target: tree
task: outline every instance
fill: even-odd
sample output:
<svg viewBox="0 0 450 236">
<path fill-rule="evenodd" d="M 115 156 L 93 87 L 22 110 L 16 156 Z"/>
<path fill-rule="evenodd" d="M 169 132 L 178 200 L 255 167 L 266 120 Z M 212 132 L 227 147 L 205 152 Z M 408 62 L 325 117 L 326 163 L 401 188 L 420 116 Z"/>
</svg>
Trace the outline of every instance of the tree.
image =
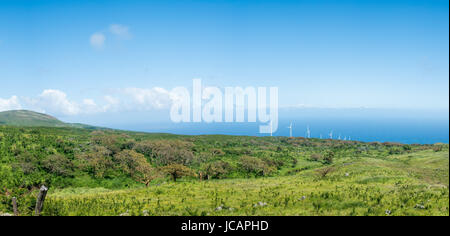
<svg viewBox="0 0 450 236">
<path fill-rule="evenodd" d="M 74 167 L 71 161 L 67 158 L 61 155 L 57 154 L 53 155 L 51 155 L 42 161 L 42 165 L 45 170 L 51 173 L 61 176 L 72 176 L 73 172 L 73 167 Z"/>
<path fill-rule="evenodd" d="M 263 176 L 268 175 L 276 170 L 273 166 L 269 166 L 263 161 L 257 158 L 249 156 L 244 156 L 240 158 L 240 165 L 241 169 L 249 175 L 253 173 L 254 174 L 259 176 Z"/>
<path fill-rule="evenodd" d="M 135 145 L 134 150 L 149 157 L 153 160 L 156 165 L 161 166 L 165 166 L 170 164 L 174 164 L 189 165 L 192 161 L 194 159 L 194 155 L 192 151 L 192 143 L 180 141 L 165 140 L 163 141 L 144 141 L 139 143 Z"/>
<path fill-rule="evenodd" d="M 79 166 L 83 169 L 92 174 L 98 178 L 103 178 L 108 171 L 112 171 L 114 168 L 114 164 L 112 158 L 112 152 L 105 147 L 96 145 L 92 148 L 89 152 L 78 155 L 77 158 L 80 162 Z"/>
<path fill-rule="evenodd" d="M 323 157 L 321 154 L 317 153 L 313 153 L 312 155 L 311 153 L 310 160 L 315 161 L 320 161 Z"/>
<path fill-rule="evenodd" d="M 333 151 L 328 151 L 330 152 L 327 152 L 325 156 L 323 158 L 324 164 L 332 164 L 333 162 L 334 157 L 335 155 Z"/>
<path fill-rule="evenodd" d="M 180 177 L 187 176 L 194 176 L 194 172 L 189 168 L 183 165 L 179 164 L 171 164 L 161 168 L 161 171 L 171 176 L 174 182 L 176 182 Z"/>
<path fill-rule="evenodd" d="M 114 154 L 118 153 L 121 149 L 121 145 L 120 143 L 117 135 L 109 134 L 101 135 L 101 133 L 97 134 L 94 134 L 90 141 L 96 145 L 100 145 L 105 147 L 109 150 Z"/>
<path fill-rule="evenodd" d="M 130 175 L 134 179 L 139 182 L 144 183 L 147 187 L 150 182 L 154 179 L 158 177 L 158 173 L 148 162 L 145 156 L 132 150 L 124 150 L 114 156 L 114 160 L 119 164 L 121 170 L 125 173 Z"/>
<path fill-rule="evenodd" d="M 17 158 L 17 162 L 12 166 L 20 168 L 25 174 L 30 174 L 34 172 L 38 169 L 39 166 L 38 159 L 37 157 L 27 152 L 20 154 Z"/>
<path fill-rule="evenodd" d="M 218 178 L 218 179 L 222 178 L 230 172 L 232 168 L 230 164 L 228 162 L 222 161 L 215 161 L 217 162 L 208 163 L 203 166 L 203 174 L 204 172 L 206 178 Z"/>
<path fill-rule="evenodd" d="M 328 167 L 324 168 L 316 170 L 316 171 L 320 177 L 324 178 L 330 173 L 335 171 L 336 170 L 332 167 Z"/>
</svg>

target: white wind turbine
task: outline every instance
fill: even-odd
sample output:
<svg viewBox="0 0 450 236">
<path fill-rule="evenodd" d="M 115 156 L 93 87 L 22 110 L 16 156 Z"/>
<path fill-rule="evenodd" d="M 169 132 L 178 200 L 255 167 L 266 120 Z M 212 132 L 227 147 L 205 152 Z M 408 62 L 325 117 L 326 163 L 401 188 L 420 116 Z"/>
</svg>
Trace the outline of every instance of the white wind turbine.
<svg viewBox="0 0 450 236">
<path fill-rule="evenodd" d="M 311 136 L 311 134 L 310 129 L 308 124 L 307 127 L 307 138 L 310 138 Z"/>
<path fill-rule="evenodd" d="M 292 130 L 293 126 L 291 121 L 290 126 L 286 127 L 289 129 L 290 129 L 290 137 L 294 136 L 292 134 Z"/>
<path fill-rule="evenodd" d="M 333 130 L 331 130 L 329 134 L 329 138 L 332 139 L 333 139 Z"/>
</svg>

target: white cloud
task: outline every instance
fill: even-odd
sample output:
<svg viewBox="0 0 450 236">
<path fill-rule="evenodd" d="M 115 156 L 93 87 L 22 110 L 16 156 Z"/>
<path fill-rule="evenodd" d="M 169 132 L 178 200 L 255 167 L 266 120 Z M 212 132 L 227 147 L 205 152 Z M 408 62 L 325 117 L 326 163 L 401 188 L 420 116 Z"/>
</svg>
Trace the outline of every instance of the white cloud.
<svg viewBox="0 0 450 236">
<path fill-rule="evenodd" d="M 133 102 L 141 109 L 147 110 L 154 109 L 161 109 L 168 108 L 172 103 L 172 97 L 170 92 L 162 88 L 158 87 L 155 87 L 150 89 L 134 88 L 127 88 L 123 90 L 124 95 L 131 97 Z"/>
<path fill-rule="evenodd" d="M 102 106 L 102 110 L 103 112 L 112 111 L 119 111 L 121 108 L 120 100 L 117 98 L 110 95 L 107 95 L 103 97 L 106 102 L 106 104 Z"/>
<path fill-rule="evenodd" d="M 44 112 L 54 114 L 75 115 L 80 113 L 80 107 L 74 102 L 68 100 L 67 95 L 63 92 L 58 90 L 48 89 L 42 92 L 37 98 L 32 100 L 32 105 L 39 109 L 40 109 Z"/>
<path fill-rule="evenodd" d="M 8 99 L 4 99 L 0 98 L 0 113 L 1 111 L 14 110 L 21 109 L 22 107 L 17 96 L 12 96 L 12 97 Z"/>
<path fill-rule="evenodd" d="M 105 95 L 101 101 L 96 101 L 92 99 L 85 98 L 78 102 L 70 99 L 65 92 L 54 89 L 45 89 L 42 93 L 35 97 L 21 97 L 13 96 L 8 99 L 0 99 L 0 111 L 23 109 L 27 109 L 58 116 L 71 116 L 83 114 L 90 114 L 110 112 L 154 110 L 161 109 L 168 109 L 177 97 L 176 95 L 160 87 L 148 88 L 134 88 L 118 89 L 114 95 Z"/>
<path fill-rule="evenodd" d="M 92 47 L 97 49 L 101 49 L 105 46 L 106 36 L 108 34 L 116 36 L 121 39 L 130 39 L 131 35 L 127 26 L 119 24 L 111 24 L 107 29 L 99 30 L 101 31 L 95 33 L 90 36 L 90 43 Z"/>
<path fill-rule="evenodd" d="M 116 98 L 109 95 L 105 95 L 107 96 L 104 96 L 105 101 L 109 104 L 112 105 L 117 105 L 119 102 L 120 101 Z"/>
<path fill-rule="evenodd" d="M 84 105 L 89 106 L 96 106 L 96 103 L 91 99 L 84 99 L 83 102 Z"/>
<path fill-rule="evenodd" d="M 22 98 L 25 108 L 40 112 L 49 114 L 54 115 L 62 115 L 69 116 L 83 114 L 90 114 L 95 113 L 102 112 L 102 109 L 98 106 L 94 100 L 90 99 L 83 99 L 81 103 L 71 100 L 67 96 L 63 91 L 51 89 L 45 89 L 41 94 L 34 98 Z"/>
<path fill-rule="evenodd" d="M 91 46 L 97 49 L 99 49 L 103 48 L 106 38 L 104 34 L 102 33 L 94 33 L 90 38 L 90 42 Z"/>
<path fill-rule="evenodd" d="M 122 25 L 118 24 L 113 24 L 109 26 L 109 31 L 113 34 L 122 38 L 123 38 L 127 39 L 131 37 L 131 35 L 127 26 Z"/>
</svg>

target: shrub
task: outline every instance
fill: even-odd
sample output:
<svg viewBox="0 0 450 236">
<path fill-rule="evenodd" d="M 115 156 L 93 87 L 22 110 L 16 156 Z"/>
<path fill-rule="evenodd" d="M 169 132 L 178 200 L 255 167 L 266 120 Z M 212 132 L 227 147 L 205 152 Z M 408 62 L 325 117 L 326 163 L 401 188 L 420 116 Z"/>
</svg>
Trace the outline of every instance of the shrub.
<svg viewBox="0 0 450 236">
<path fill-rule="evenodd" d="M 42 161 L 42 167 L 47 171 L 50 173 L 58 175 L 67 177 L 68 176 L 72 176 L 73 172 L 73 167 L 74 167 L 71 161 L 65 157 L 61 155 L 55 154 L 56 155 L 51 155 Z"/>
<path fill-rule="evenodd" d="M 397 147 L 393 147 L 395 148 L 390 148 L 389 153 L 390 155 L 401 154 L 403 153 L 403 150 Z"/>
<path fill-rule="evenodd" d="M 192 150 L 192 144 L 187 142 L 179 141 L 170 141 L 166 140 L 164 141 L 144 141 L 137 144 L 134 149 L 135 150 L 140 153 L 150 157 L 154 161 L 156 165 L 161 166 L 172 164 L 189 165 L 192 161 L 194 157 Z"/>
<path fill-rule="evenodd" d="M 213 149 L 211 153 L 212 153 L 213 156 L 221 156 L 225 155 L 225 151 L 224 153 L 221 149 Z"/>
<path fill-rule="evenodd" d="M 325 167 L 327 168 L 323 168 L 319 169 L 316 171 L 321 178 L 324 178 L 329 174 L 335 171 L 335 168 L 331 167 Z"/>
<path fill-rule="evenodd" d="M 409 152 L 410 150 L 411 152 L 412 148 L 410 145 L 404 145 L 403 148 L 404 150 Z"/>
<path fill-rule="evenodd" d="M 101 146 L 93 146 L 90 151 L 76 156 L 79 162 L 79 167 L 84 170 L 98 178 L 103 178 L 108 171 L 112 171 L 114 167 L 114 164 L 111 156 L 112 152 L 105 147 Z"/>
<path fill-rule="evenodd" d="M 283 160 L 278 159 L 274 159 L 266 157 L 261 158 L 261 160 L 265 162 L 268 165 L 266 166 L 271 166 L 276 168 L 279 169 L 285 164 Z M 297 159 L 293 158 L 292 159 L 293 162 L 295 167 L 296 163 Z"/>
<path fill-rule="evenodd" d="M 433 147 L 433 151 L 436 152 L 441 152 L 443 149 L 443 145 L 434 145 Z"/>
<path fill-rule="evenodd" d="M 132 177 L 136 181 L 143 183 L 147 185 L 154 179 L 158 177 L 158 173 L 147 161 L 145 156 L 132 150 L 124 150 L 114 156 L 114 160 L 119 164 L 121 170 Z"/>
<path fill-rule="evenodd" d="M 114 154 L 120 152 L 121 148 L 121 145 L 118 139 L 117 135 L 114 135 L 111 134 L 107 135 L 94 135 L 91 139 L 92 143 L 93 143 L 96 145 L 100 145 L 105 147 L 109 150 Z"/>
<path fill-rule="evenodd" d="M 13 163 L 13 167 L 21 169 L 24 173 L 25 174 L 30 174 L 36 171 L 38 166 L 38 158 L 37 158 L 29 153 L 28 154 L 27 152 L 22 154 L 17 157 L 17 161 L 14 165 Z"/>
<path fill-rule="evenodd" d="M 203 166 L 203 174 L 204 172 L 206 178 L 208 179 L 213 178 L 220 179 L 225 177 L 232 169 L 231 165 L 228 163 L 224 161 L 215 161 L 217 162 L 209 163 Z"/>
<path fill-rule="evenodd" d="M 240 158 L 240 166 L 241 168 L 247 175 L 254 174 L 258 176 L 265 176 L 270 174 L 276 170 L 273 166 L 269 166 L 263 161 L 257 158 L 249 156 L 244 156 Z"/>
<path fill-rule="evenodd" d="M 310 155 L 310 160 L 313 161 L 318 161 L 322 160 L 323 156 L 321 154 L 317 153 L 314 153 Z"/>
<path fill-rule="evenodd" d="M 324 165 L 325 164 L 332 164 L 333 162 L 334 157 L 335 155 L 333 151 L 329 151 L 323 158 Z"/>
<path fill-rule="evenodd" d="M 185 176 L 194 176 L 194 172 L 189 168 L 183 165 L 179 164 L 171 164 L 161 168 L 161 171 L 171 176 L 174 182 L 178 181 L 176 180 L 178 179 Z"/>
</svg>

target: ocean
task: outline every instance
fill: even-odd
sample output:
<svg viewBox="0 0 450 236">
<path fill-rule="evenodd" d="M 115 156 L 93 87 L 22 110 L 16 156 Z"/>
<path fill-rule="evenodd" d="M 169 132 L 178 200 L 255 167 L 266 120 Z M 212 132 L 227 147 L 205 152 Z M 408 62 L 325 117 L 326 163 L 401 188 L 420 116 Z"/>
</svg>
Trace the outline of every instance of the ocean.
<svg viewBox="0 0 450 236">
<path fill-rule="evenodd" d="M 308 137 L 307 127 L 309 127 L 310 133 L 309 137 L 314 138 L 329 138 L 332 132 L 332 139 L 353 140 L 368 142 L 376 141 L 381 142 L 398 142 L 408 144 L 422 144 L 445 143 L 449 143 L 449 124 L 448 119 L 418 119 L 392 118 L 384 119 L 376 118 L 352 119 L 346 118 L 340 119 L 336 118 L 332 119 L 320 118 L 307 118 L 303 119 L 284 119 L 279 122 L 279 126 L 277 131 L 272 134 L 275 136 L 290 136 L 289 124 L 293 123 L 292 134 L 296 137 Z M 215 134 L 232 135 L 257 136 L 267 136 L 271 134 L 259 134 L 259 123 L 151 123 L 147 124 L 143 123 L 137 124 L 115 125 L 111 128 L 145 132 L 167 133 L 187 135 L 211 135 Z"/>
</svg>

